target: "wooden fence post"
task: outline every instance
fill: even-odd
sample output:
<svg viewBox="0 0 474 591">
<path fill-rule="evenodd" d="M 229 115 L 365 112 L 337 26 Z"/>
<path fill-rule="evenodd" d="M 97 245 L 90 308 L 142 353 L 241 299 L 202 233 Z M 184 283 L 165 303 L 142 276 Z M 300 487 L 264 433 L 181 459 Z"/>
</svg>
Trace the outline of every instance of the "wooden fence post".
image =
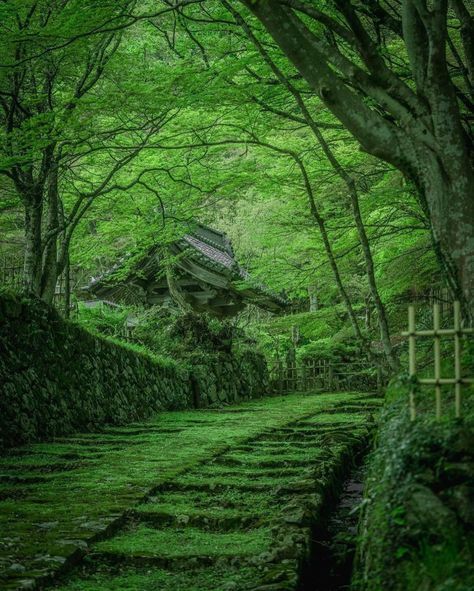
<svg viewBox="0 0 474 591">
<path fill-rule="evenodd" d="M 461 381 L 461 321 L 460 302 L 455 300 L 454 305 L 454 342 L 455 382 L 455 417 L 458 418 L 461 416 L 461 390 L 462 386 Z"/>
<path fill-rule="evenodd" d="M 436 419 L 440 421 L 441 415 L 441 387 L 440 383 L 441 375 L 441 348 L 439 331 L 440 329 L 440 306 L 438 302 L 433 305 L 433 325 L 434 347 L 434 366 L 435 388 L 435 397 Z"/>
<path fill-rule="evenodd" d="M 416 353 L 415 349 L 416 345 L 415 326 L 415 309 L 413 305 L 410 305 L 408 309 L 408 316 L 409 348 L 409 375 L 412 382 L 410 386 L 410 419 L 415 421 L 416 411 L 414 393 L 414 385 L 413 380 L 415 379 L 416 371 Z"/>
<path fill-rule="evenodd" d="M 279 394 L 282 395 L 283 393 L 283 364 L 281 360 L 278 360 L 278 384 Z"/>
</svg>

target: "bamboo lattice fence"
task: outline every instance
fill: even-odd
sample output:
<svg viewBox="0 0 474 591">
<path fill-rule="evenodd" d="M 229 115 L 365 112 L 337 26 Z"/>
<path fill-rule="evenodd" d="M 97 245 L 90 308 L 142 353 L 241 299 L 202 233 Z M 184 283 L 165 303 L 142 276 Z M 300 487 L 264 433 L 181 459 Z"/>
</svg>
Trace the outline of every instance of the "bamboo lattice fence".
<svg viewBox="0 0 474 591">
<path fill-rule="evenodd" d="M 417 384 L 421 385 L 434 386 L 435 400 L 435 413 L 438 420 L 442 417 L 442 386 L 454 385 L 454 409 L 456 418 L 461 417 L 462 405 L 462 387 L 474 383 L 474 378 L 463 377 L 462 364 L 462 341 L 465 336 L 474 334 L 474 329 L 462 327 L 460 304 L 456 300 L 453 304 L 453 328 L 441 328 L 440 304 L 433 304 L 433 329 L 416 330 L 415 307 L 411 304 L 408 308 L 408 331 L 401 334 L 408 338 L 409 348 L 409 374 L 413 385 Z M 417 377 L 417 357 L 416 340 L 421 337 L 433 338 L 433 361 L 434 373 L 433 377 Z M 454 377 L 442 377 L 442 362 L 441 349 L 442 339 L 453 339 Z M 410 389 L 409 402 L 411 420 L 415 420 L 417 412 L 414 387 Z"/>
</svg>

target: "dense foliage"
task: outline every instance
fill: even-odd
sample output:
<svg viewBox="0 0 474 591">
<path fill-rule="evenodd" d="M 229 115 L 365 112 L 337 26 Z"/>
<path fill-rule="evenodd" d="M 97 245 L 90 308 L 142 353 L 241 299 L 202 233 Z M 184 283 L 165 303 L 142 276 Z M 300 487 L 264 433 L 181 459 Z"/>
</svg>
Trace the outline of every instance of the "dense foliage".
<svg viewBox="0 0 474 591">
<path fill-rule="evenodd" d="M 26 2 L 10 0 L 1 7 L 0 82 L 2 145 L 0 156 L 1 255 L 6 267 L 23 267 L 23 284 L 46 301 L 53 301 L 58 279 L 73 274 L 72 286 L 63 280 L 66 309 L 80 286 L 121 260 L 118 276 L 125 276 L 152 244 L 167 245 L 200 220 L 229 233 L 239 260 L 257 280 L 286 295 L 305 312 L 311 299 L 321 308 L 331 307 L 329 324 L 343 320 L 336 337 L 376 357 L 381 349 L 391 372 L 398 369 L 398 353 L 392 338 L 401 325 L 399 303 L 446 284 L 463 303 L 466 319 L 471 311 L 469 247 L 473 233 L 463 187 L 470 174 L 469 158 L 458 142 L 470 145 L 472 17 L 462 0 L 445 3 L 407 2 L 406 10 L 385 2 L 277 2 L 272 17 L 265 2 L 186 1 L 175 4 L 159 0 L 107 2 Z M 318 82 L 281 28 L 285 21 L 308 37 L 307 55 L 321 68 Z M 272 338 L 265 325 L 251 329 L 264 350 Z M 459 147 L 456 167 L 444 143 Z M 308 341 L 333 338 L 317 329 Z M 262 320 L 257 313 L 238 321 L 239 325 Z M 446 50 L 431 56 L 434 37 Z M 440 103 L 450 104 L 448 121 L 443 120 Z M 442 84 L 435 80 L 425 61 L 434 66 Z M 420 160 L 426 149 L 437 164 Z M 439 167 L 444 165 L 448 176 L 439 180 Z M 404 158 L 390 153 L 401 145 Z M 417 55 L 416 44 L 426 49 L 426 55 Z M 142 340 L 150 340 L 150 331 L 143 329 Z M 451 228 L 457 222 L 459 245 Z M 423 178 L 414 169 L 431 170 Z M 439 141 L 451 130 L 450 142 Z M 155 338 L 154 350 L 165 348 Z"/>
</svg>

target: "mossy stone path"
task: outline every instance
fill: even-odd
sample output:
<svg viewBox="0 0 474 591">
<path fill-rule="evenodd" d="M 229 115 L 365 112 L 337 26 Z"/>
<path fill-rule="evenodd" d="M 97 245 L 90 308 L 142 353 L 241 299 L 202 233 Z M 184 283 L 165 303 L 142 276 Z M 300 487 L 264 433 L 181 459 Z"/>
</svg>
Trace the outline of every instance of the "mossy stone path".
<svg viewBox="0 0 474 591">
<path fill-rule="evenodd" d="M 58 588 L 62 591 L 156 591 L 258 589 L 293 589 L 309 538 L 308 518 L 314 518 L 344 461 L 367 434 L 367 424 L 380 401 L 362 393 L 335 394 L 293 395 L 277 398 L 267 398 L 224 409 L 162 413 L 151 421 L 58 439 L 54 443 L 37 444 L 12 450 L 0 459 L 0 590 L 31 589 L 51 584 L 55 575 L 65 574 Z"/>
</svg>

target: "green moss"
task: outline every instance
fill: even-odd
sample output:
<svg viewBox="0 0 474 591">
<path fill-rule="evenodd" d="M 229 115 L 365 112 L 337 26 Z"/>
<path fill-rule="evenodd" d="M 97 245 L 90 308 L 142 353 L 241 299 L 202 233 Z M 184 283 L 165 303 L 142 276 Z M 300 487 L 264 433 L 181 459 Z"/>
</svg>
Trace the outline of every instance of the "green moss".
<svg viewBox="0 0 474 591">
<path fill-rule="evenodd" d="M 354 425 L 361 424 L 365 423 L 366 419 L 362 414 L 335 412 L 336 413 L 331 413 L 315 416 L 308 420 L 308 424 L 309 423 L 316 425 L 329 425 L 332 427 L 338 425 L 349 424 Z"/>
<path fill-rule="evenodd" d="M 109 540 L 96 544 L 95 549 L 100 552 L 112 553 L 122 555 L 170 558 L 201 556 L 243 556 L 251 556 L 265 550 L 270 543 L 271 538 L 268 529 L 260 528 L 251 531 L 219 533 L 205 531 L 191 527 L 181 528 L 164 527 L 160 529 L 150 528 L 144 525 L 140 525 L 135 528 L 116 536 Z"/>
<path fill-rule="evenodd" d="M 272 496 L 266 491 L 244 491 L 230 487 L 225 489 L 209 491 L 180 492 L 175 490 L 161 493 L 148 502 L 138 506 L 138 510 L 155 512 L 168 511 L 172 514 L 199 514 L 207 512 L 211 512 L 217 516 L 223 515 L 229 511 L 232 516 L 236 513 L 271 514 L 279 509 L 274 503 Z"/>
<path fill-rule="evenodd" d="M 247 588 L 251 582 L 256 580 L 259 572 L 256 568 L 246 567 L 235 569 L 227 567 L 212 570 L 206 569 L 197 569 L 184 572 L 158 569 L 143 571 L 129 568 L 123 572 L 112 574 L 108 571 L 95 573 L 88 577 L 79 579 L 58 588 L 58 591 L 185 591 L 201 591 L 205 590 L 226 591 L 232 588 L 237 589 Z"/>
<path fill-rule="evenodd" d="M 48 466 L 55 467 L 65 462 L 69 469 L 50 472 L 52 477 L 40 482 L 25 484 L 2 484 L 0 490 L 0 532 L 0 562 L 5 565 L 7 580 L 23 576 L 8 570 L 10 564 L 20 564 L 28 571 L 38 573 L 37 556 L 69 557 L 79 546 L 72 541 L 89 540 L 127 510 L 142 503 L 144 497 L 151 492 L 155 502 L 143 504 L 143 510 L 170 510 L 174 507 L 185 515 L 208 511 L 216 517 L 234 517 L 233 510 L 238 514 L 257 514 L 269 519 L 281 509 L 281 494 L 275 498 L 267 483 L 262 491 L 241 491 L 230 485 L 213 491 L 200 491 L 184 497 L 177 491 L 156 492 L 166 483 L 175 481 L 178 475 L 186 471 L 194 478 L 204 472 L 219 481 L 230 467 L 219 463 L 201 468 L 200 463 L 272 430 L 278 431 L 293 421 L 300 420 L 340 403 L 357 399 L 357 394 L 292 395 L 243 403 L 230 409 L 162 413 L 145 422 L 129 425 L 132 434 L 125 437 L 121 427 L 116 435 L 108 434 L 107 443 L 88 445 L 66 438 L 64 442 L 34 444 L 12 453 L 2 459 L 1 472 L 7 475 L 38 475 L 38 471 L 30 471 L 37 461 L 48 477 Z M 247 461 L 255 454 L 247 452 L 239 455 L 246 464 L 242 473 L 240 466 L 235 473 L 237 479 L 248 479 L 255 466 Z M 274 451 L 273 441 L 267 444 L 256 440 L 255 447 L 263 457 L 278 461 L 278 454 L 265 452 L 265 447 Z M 309 462 L 318 465 L 311 458 L 317 448 L 310 447 L 298 450 Z M 256 469 L 256 475 L 277 482 L 277 474 Z M 292 441 L 277 442 L 288 456 L 292 456 Z M 96 436 L 82 436 L 78 439 L 92 441 Z M 51 569 L 47 562 L 38 569 Z M 135 445 L 127 445 L 127 441 L 135 440 Z M 114 445 L 114 440 L 122 443 Z"/>
<path fill-rule="evenodd" d="M 301 468 L 282 467 L 268 468 L 232 466 L 232 467 L 221 465 L 216 463 L 212 463 L 199 468 L 199 475 L 203 477 L 208 477 L 208 476 L 216 478 L 230 476 L 248 478 L 254 478 L 258 479 L 262 477 L 271 478 L 277 478 L 277 479 L 297 476 L 301 476 L 302 472 Z"/>
<path fill-rule="evenodd" d="M 220 475 L 206 477 L 201 475 L 190 474 L 177 478 L 175 481 L 178 486 L 209 488 L 211 491 L 218 487 L 222 487 L 253 488 L 260 488 L 275 487 L 281 485 L 285 485 L 289 486 L 294 483 L 301 479 L 297 476 L 289 477 L 278 477 L 258 476 L 258 474 L 251 474 L 243 475 L 239 474 L 226 476 Z"/>
<path fill-rule="evenodd" d="M 295 449 L 288 445 L 288 451 L 282 451 L 279 453 L 266 453 L 265 448 L 255 453 L 251 454 L 235 452 L 226 455 L 226 460 L 231 462 L 234 461 L 240 464 L 251 466 L 258 466 L 262 464 L 269 464 L 277 462 L 282 463 L 286 462 L 290 464 L 310 459 L 316 461 L 321 452 L 320 447 L 305 447 L 301 449 Z"/>
</svg>

